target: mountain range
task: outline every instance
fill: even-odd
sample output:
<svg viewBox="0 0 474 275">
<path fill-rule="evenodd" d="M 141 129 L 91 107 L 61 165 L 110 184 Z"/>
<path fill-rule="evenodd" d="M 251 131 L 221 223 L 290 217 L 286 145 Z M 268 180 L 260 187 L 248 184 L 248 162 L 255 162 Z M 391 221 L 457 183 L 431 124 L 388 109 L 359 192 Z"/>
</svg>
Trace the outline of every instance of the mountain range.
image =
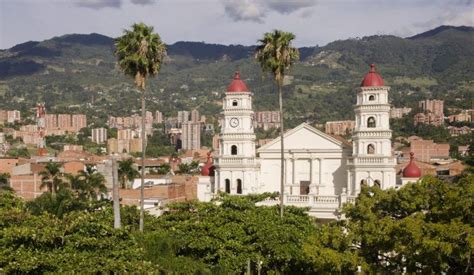
<svg viewBox="0 0 474 275">
<path fill-rule="evenodd" d="M 473 78 L 474 74 L 474 27 L 441 26 L 432 30 L 406 38 L 387 35 L 379 35 L 335 41 L 321 47 L 317 46 L 300 48 L 301 59 L 292 70 L 285 86 L 285 107 L 290 124 L 306 121 L 320 123 L 328 120 L 351 119 L 354 101 L 354 91 L 369 68 L 367 64 L 374 63 L 387 84 L 391 86 L 391 101 L 394 106 L 416 107 L 416 100 L 428 98 L 445 99 L 447 106 L 455 108 L 471 108 L 474 98 Z M 104 122 L 107 115 L 127 115 L 139 109 L 138 92 L 134 89 L 132 79 L 122 75 L 115 65 L 114 48 L 114 39 L 100 34 L 68 34 L 39 42 L 31 41 L 0 51 L 0 108 L 18 108 L 27 113 L 38 101 L 45 101 L 48 109 L 55 112 L 86 112 L 91 120 L 99 124 Z M 263 76 L 253 58 L 255 46 L 207 44 L 200 42 L 177 42 L 167 46 L 167 58 L 159 75 L 148 82 L 148 110 L 161 110 L 167 115 L 174 115 L 178 110 L 197 108 L 204 114 L 214 116 L 221 111 L 220 102 L 226 87 L 230 82 L 234 71 L 238 69 L 255 96 L 255 106 L 257 110 L 271 110 L 277 107 L 277 99 L 271 78 Z"/>
</svg>

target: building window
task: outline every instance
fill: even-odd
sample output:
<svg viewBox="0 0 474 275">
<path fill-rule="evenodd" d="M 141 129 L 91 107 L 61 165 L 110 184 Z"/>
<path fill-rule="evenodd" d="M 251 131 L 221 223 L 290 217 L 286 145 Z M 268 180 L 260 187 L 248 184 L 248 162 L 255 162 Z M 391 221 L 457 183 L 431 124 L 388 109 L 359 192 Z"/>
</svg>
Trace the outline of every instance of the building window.
<svg viewBox="0 0 474 275">
<path fill-rule="evenodd" d="M 239 101 L 236 100 L 232 101 L 232 106 L 238 106 L 238 102 Z"/>
<path fill-rule="evenodd" d="M 236 145 L 232 145 L 231 148 L 231 155 L 237 155 L 237 146 Z"/>
<path fill-rule="evenodd" d="M 237 179 L 237 194 L 242 194 L 242 181 L 241 179 Z"/>
<path fill-rule="evenodd" d="M 367 127 L 370 128 L 375 128 L 376 126 L 375 118 L 373 117 L 369 117 L 367 121 Z"/>
<path fill-rule="evenodd" d="M 367 186 L 367 180 L 363 179 L 363 181 L 362 179 L 360 183 L 361 187 L 362 188 Z"/>
<path fill-rule="evenodd" d="M 367 154 L 374 154 L 375 152 L 375 148 L 373 144 L 369 144 L 367 147 Z"/>
<path fill-rule="evenodd" d="M 300 181 L 300 195 L 308 195 L 310 190 L 310 181 Z"/>
<path fill-rule="evenodd" d="M 370 95 L 369 97 L 369 101 L 374 101 L 375 100 L 375 96 L 374 95 Z"/>
<path fill-rule="evenodd" d="M 230 181 L 229 179 L 225 179 L 225 192 L 230 194 L 230 188 L 231 190 L 230 185 Z"/>
<path fill-rule="evenodd" d="M 381 184 L 380 180 L 375 180 L 374 182 L 374 186 L 380 188 L 381 188 Z"/>
</svg>

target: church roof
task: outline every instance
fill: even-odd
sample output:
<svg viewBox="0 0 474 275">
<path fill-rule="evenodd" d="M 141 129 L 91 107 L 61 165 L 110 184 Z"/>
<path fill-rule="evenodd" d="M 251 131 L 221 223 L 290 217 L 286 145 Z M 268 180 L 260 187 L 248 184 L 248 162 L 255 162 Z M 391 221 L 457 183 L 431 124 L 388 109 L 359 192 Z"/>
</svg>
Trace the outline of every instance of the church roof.
<svg viewBox="0 0 474 275">
<path fill-rule="evenodd" d="M 240 79 L 240 73 L 241 72 L 237 71 L 234 73 L 234 77 L 230 85 L 228 86 L 227 91 L 228 92 L 249 92 L 249 91 L 245 83 L 245 82 Z"/>
<path fill-rule="evenodd" d="M 410 178 L 417 178 L 421 177 L 421 171 L 419 167 L 415 164 L 414 159 L 414 153 L 412 152 L 410 152 L 410 161 L 408 165 L 403 169 L 403 177 Z"/>
<path fill-rule="evenodd" d="M 302 123 L 296 127 L 284 133 L 285 145 L 285 151 L 290 150 L 309 150 L 313 149 L 322 150 L 339 150 L 352 147 L 347 142 L 343 142 L 340 138 L 336 138 L 317 129 L 306 123 Z M 279 150 L 280 138 L 279 136 L 258 149 L 258 153 L 267 152 L 272 152 L 275 150 Z"/>
<path fill-rule="evenodd" d="M 360 87 L 375 87 L 384 86 L 384 82 L 382 78 L 375 70 L 375 64 L 371 64 L 370 66 L 370 70 L 366 75 L 361 83 Z"/>
</svg>

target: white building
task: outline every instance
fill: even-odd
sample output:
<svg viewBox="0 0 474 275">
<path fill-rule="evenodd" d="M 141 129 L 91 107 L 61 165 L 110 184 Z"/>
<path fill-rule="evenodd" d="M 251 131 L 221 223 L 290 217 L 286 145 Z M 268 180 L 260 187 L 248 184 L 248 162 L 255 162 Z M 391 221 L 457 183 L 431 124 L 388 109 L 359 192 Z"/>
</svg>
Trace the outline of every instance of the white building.
<svg viewBox="0 0 474 275">
<path fill-rule="evenodd" d="M 107 140 L 107 129 L 106 129 L 102 127 L 100 128 L 96 128 L 92 129 L 91 134 L 91 140 L 96 143 L 98 144 L 102 144 L 106 142 Z"/>
<path fill-rule="evenodd" d="M 305 123 L 300 125 L 284 134 L 285 147 L 284 156 L 285 177 L 284 182 L 284 204 L 309 207 L 309 214 L 322 219 L 335 219 L 344 203 L 354 201 L 361 189 L 361 185 L 377 185 L 384 189 L 396 187 L 395 160 L 391 153 L 391 131 L 389 125 L 390 106 L 388 102 L 389 87 L 384 86 L 382 78 L 375 72 L 375 68 L 372 64 L 371 69 L 362 82 L 360 88 L 356 89 L 357 101 L 355 106 L 356 126 L 353 135 L 353 144 L 339 137 L 329 135 Z M 215 164 L 215 177 L 203 171 L 198 187 L 198 199 L 208 200 L 219 191 L 234 194 L 247 194 L 280 191 L 280 138 L 275 139 L 256 150 L 254 131 L 252 125 L 252 96 L 237 72 L 228 89 L 223 104 L 223 117 L 219 152 Z M 271 204 L 277 201 L 262 202 Z"/>
</svg>

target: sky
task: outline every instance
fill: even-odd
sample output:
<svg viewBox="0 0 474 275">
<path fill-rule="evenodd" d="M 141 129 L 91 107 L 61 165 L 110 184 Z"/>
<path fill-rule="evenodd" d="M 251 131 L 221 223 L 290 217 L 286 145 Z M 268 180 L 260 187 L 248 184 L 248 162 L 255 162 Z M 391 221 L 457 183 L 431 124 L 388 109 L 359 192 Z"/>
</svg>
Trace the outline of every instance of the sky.
<svg viewBox="0 0 474 275">
<path fill-rule="evenodd" d="M 98 33 L 113 37 L 117 37 L 135 22 L 142 22 L 153 26 L 164 42 L 169 44 L 179 41 L 203 41 L 208 43 L 254 45 L 263 33 L 278 29 L 292 32 L 296 35 L 295 46 L 322 46 L 335 40 L 385 34 L 406 37 L 429 30 L 441 25 L 458 25 L 474 26 L 474 0 L 0 0 L 0 50 L 28 41 L 40 41 L 65 34 L 78 33 Z"/>
</svg>

